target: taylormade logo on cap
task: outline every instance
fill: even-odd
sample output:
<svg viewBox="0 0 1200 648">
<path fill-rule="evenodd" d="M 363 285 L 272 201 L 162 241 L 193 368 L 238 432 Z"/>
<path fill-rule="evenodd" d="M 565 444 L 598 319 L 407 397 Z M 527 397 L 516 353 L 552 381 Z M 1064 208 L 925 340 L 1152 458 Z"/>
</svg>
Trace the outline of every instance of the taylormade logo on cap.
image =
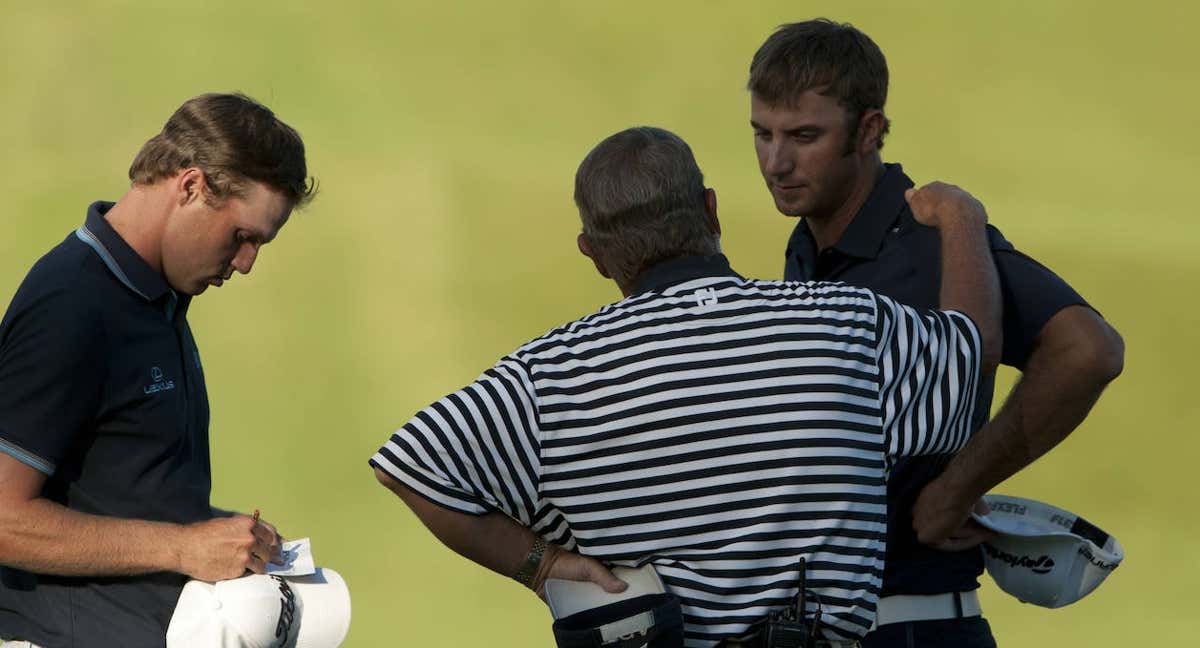
<svg viewBox="0 0 1200 648">
<path fill-rule="evenodd" d="M 1053 568 L 1055 563 L 1047 554 L 1035 559 L 1027 555 L 1015 555 L 1000 550 L 988 544 L 984 544 L 983 548 L 988 557 L 1005 563 L 1014 568 L 1019 567 L 1027 568 L 1038 574 L 1048 574 Z"/>
</svg>

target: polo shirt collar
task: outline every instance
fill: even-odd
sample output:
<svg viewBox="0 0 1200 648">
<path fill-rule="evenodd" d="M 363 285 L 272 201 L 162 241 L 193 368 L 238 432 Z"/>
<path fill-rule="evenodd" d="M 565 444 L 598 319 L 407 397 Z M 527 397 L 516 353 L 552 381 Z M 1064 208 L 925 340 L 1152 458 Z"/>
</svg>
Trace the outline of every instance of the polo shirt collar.
<svg viewBox="0 0 1200 648">
<path fill-rule="evenodd" d="M 905 190 L 914 186 L 913 181 L 904 173 L 899 163 L 887 163 L 870 194 L 839 239 L 832 247 L 845 255 L 863 259 L 873 259 L 877 257 L 888 232 L 907 205 L 904 195 Z M 811 250 L 815 255 L 815 242 L 806 222 L 802 222 L 796 229 L 789 247 L 789 254 L 808 255 Z"/>
<path fill-rule="evenodd" d="M 168 317 L 172 317 L 176 311 L 185 309 L 190 297 L 179 298 L 163 277 L 150 266 L 118 233 L 103 216 L 115 205 L 111 202 L 97 201 L 89 206 L 84 224 L 76 230 L 76 236 L 95 251 L 115 277 L 130 290 L 148 302 L 155 302 L 167 296 Z"/>
<path fill-rule="evenodd" d="M 728 260 L 724 255 L 719 253 L 711 256 L 685 256 L 657 263 L 641 273 L 635 281 L 632 294 L 635 295 L 653 291 L 660 291 L 670 286 L 703 277 L 720 277 L 724 276 L 742 278 L 739 274 L 732 270 Z"/>
</svg>

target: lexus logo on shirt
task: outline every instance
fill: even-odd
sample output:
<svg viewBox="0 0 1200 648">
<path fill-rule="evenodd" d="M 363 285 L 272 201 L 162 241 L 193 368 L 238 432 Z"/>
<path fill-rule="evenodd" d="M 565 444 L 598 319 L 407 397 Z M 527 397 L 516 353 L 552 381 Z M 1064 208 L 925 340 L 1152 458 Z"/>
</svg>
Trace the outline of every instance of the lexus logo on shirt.
<svg viewBox="0 0 1200 648">
<path fill-rule="evenodd" d="M 143 388 L 144 393 L 148 395 L 164 391 L 175 389 L 175 383 L 171 380 L 166 380 L 162 369 L 157 366 L 153 366 L 150 371 L 152 382 Z"/>
</svg>

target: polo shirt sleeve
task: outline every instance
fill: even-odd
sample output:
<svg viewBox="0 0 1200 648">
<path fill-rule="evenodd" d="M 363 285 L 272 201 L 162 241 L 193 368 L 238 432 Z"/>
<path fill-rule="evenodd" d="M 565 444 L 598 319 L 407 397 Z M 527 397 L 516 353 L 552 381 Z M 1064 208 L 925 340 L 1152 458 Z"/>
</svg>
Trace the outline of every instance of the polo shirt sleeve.
<svg viewBox="0 0 1200 648">
<path fill-rule="evenodd" d="M 1002 363 L 1022 370 L 1032 352 L 1038 335 L 1047 322 L 1062 309 L 1074 305 L 1090 306 L 1065 280 L 1035 260 L 1019 251 L 994 227 L 988 225 L 988 234 L 1000 281 L 1003 303 L 1003 336 Z"/>
<path fill-rule="evenodd" d="M 980 373 L 981 340 L 975 322 L 959 312 L 917 309 L 903 305 L 881 295 L 876 295 L 878 340 L 876 348 L 880 381 L 880 401 L 887 455 L 890 460 L 913 455 L 957 452 L 969 438 Z"/>
<path fill-rule="evenodd" d="M 531 527 L 538 499 L 540 467 L 540 444 L 535 394 L 528 366 L 509 355 L 471 384 L 435 402 L 418 413 L 389 439 L 370 460 L 371 465 L 380 468 L 412 490 L 440 506 L 476 516 L 498 510 L 527 525 Z"/>
<path fill-rule="evenodd" d="M 47 475 L 53 475 L 73 443 L 90 429 L 101 406 L 107 366 L 103 328 L 86 305 L 79 303 L 80 295 L 60 288 L 31 296 L 19 290 L 0 328 L 0 450 Z"/>
</svg>

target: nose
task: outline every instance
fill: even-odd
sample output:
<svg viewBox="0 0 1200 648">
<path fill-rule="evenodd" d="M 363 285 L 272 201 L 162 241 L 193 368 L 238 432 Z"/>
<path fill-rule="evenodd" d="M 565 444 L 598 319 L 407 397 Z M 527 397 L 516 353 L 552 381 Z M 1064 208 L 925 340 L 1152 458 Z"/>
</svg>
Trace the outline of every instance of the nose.
<svg viewBox="0 0 1200 648">
<path fill-rule="evenodd" d="M 767 175 L 775 177 L 784 177 L 791 173 L 794 167 L 793 161 L 785 145 L 784 138 L 774 138 L 774 141 L 765 144 L 763 170 Z"/>
<path fill-rule="evenodd" d="M 240 246 L 233 260 L 232 265 L 235 270 L 243 274 L 248 274 L 251 270 L 256 260 L 259 249 L 259 246 L 253 242 L 247 241 Z"/>
</svg>

